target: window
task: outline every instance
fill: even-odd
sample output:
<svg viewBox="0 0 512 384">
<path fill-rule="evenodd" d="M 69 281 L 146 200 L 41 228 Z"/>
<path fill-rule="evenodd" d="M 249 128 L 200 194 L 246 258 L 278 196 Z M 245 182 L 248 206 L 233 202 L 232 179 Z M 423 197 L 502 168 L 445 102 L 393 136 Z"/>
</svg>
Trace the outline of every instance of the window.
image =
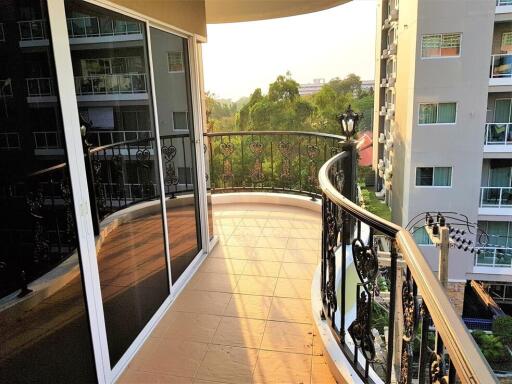
<svg viewBox="0 0 512 384">
<path fill-rule="evenodd" d="M 452 171 L 452 167 L 416 167 L 416 186 L 450 187 L 451 185 Z"/>
<path fill-rule="evenodd" d="M 505 32 L 502 34 L 501 47 L 501 51 L 505 53 L 508 53 L 512 51 L 512 32 Z"/>
<path fill-rule="evenodd" d="M 495 102 L 494 118 L 494 122 L 497 123 L 507 123 L 511 122 L 511 104 L 512 99 L 497 99 Z"/>
<path fill-rule="evenodd" d="M 419 124 L 451 124 L 455 123 L 456 119 L 456 103 L 452 102 L 450 103 L 420 104 L 419 109 Z"/>
<path fill-rule="evenodd" d="M 187 112 L 173 112 L 173 116 L 174 130 L 187 130 L 188 132 L 188 127 Z"/>
<path fill-rule="evenodd" d="M 423 227 L 415 227 L 414 226 L 412 235 L 413 235 L 415 242 L 419 245 L 433 245 L 433 244 L 425 228 Z"/>
<path fill-rule="evenodd" d="M 452 57 L 460 55 L 461 35 L 460 33 L 453 33 L 449 34 L 438 34 L 426 35 L 422 36 L 421 50 L 421 54 L 423 58 L 428 57 Z"/>
<path fill-rule="evenodd" d="M 168 52 L 168 71 L 171 72 L 184 72 L 184 68 L 183 53 L 182 51 L 170 51 L 172 52 Z"/>
</svg>

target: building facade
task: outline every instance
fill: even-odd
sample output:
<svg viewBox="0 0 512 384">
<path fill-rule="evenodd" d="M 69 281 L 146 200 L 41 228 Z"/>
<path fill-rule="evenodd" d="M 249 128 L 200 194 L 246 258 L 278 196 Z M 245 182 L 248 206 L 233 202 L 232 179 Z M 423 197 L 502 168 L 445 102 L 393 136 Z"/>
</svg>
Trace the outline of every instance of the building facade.
<svg viewBox="0 0 512 384">
<path fill-rule="evenodd" d="M 457 249 L 450 250 L 449 277 L 455 300 L 460 302 L 462 286 L 468 279 L 489 282 L 512 282 L 512 249 L 508 246 L 511 215 L 509 197 L 512 160 L 509 148 L 508 130 L 510 119 L 510 91 L 512 75 L 510 68 L 512 28 L 512 7 L 509 1 L 416 1 L 383 0 L 379 2 L 377 13 L 375 118 L 374 143 L 373 166 L 377 173 L 380 192 L 392 209 L 393 221 L 404 226 L 426 211 L 452 212 L 462 220 L 477 223 L 481 231 L 469 231 L 465 236 L 480 248 L 479 255 Z M 437 249 L 430 243 L 420 221 L 415 236 L 433 269 L 437 271 Z"/>
</svg>

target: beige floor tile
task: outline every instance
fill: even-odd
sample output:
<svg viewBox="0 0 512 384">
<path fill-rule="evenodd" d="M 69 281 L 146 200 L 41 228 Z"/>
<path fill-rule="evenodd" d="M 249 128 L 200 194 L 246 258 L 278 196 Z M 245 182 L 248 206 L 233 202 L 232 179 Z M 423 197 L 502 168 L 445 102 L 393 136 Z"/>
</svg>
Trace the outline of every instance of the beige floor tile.
<svg viewBox="0 0 512 384">
<path fill-rule="evenodd" d="M 242 226 L 238 226 L 233 232 L 232 234 L 234 235 L 241 236 L 252 236 L 256 237 L 260 236 L 261 232 L 262 232 L 262 228 L 258 226 L 259 227 L 252 227 L 248 226 L 246 227 Z"/>
<path fill-rule="evenodd" d="M 288 241 L 287 245 L 287 249 L 313 250 L 320 251 L 321 247 L 321 245 L 320 240 L 315 239 L 293 238 L 289 238 Z"/>
<path fill-rule="evenodd" d="M 259 348 L 265 329 L 266 320 L 248 319 L 244 319 L 233 317 L 223 317 L 215 333 L 212 344 L 217 344 L 250 348 Z"/>
<path fill-rule="evenodd" d="M 265 331 L 261 345 L 261 349 L 285 352 L 308 354 L 312 354 L 313 346 L 313 326 L 308 324 L 268 321 L 266 326 Z"/>
<path fill-rule="evenodd" d="M 289 237 L 291 238 L 304 239 L 309 239 L 320 240 L 321 238 L 321 227 L 319 226 L 317 230 L 308 229 L 300 228 L 291 229 Z"/>
<path fill-rule="evenodd" d="M 318 356 L 323 356 L 325 353 L 325 351 L 323 343 L 320 336 L 318 334 L 314 333 L 313 338 L 313 355 Z"/>
<path fill-rule="evenodd" d="M 317 267 L 317 264 L 294 263 L 283 263 L 281 267 L 280 273 L 279 277 L 294 279 L 307 279 L 311 280 L 315 271 Z"/>
<path fill-rule="evenodd" d="M 165 325 L 160 331 L 158 327 L 151 336 L 165 338 L 172 340 L 184 340 L 208 343 L 211 341 L 221 320 L 220 316 L 187 312 L 169 312 L 161 321 L 159 325 Z"/>
<path fill-rule="evenodd" d="M 253 247 L 256 245 L 258 238 L 253 236 L 239 236 L 231 235 L 225 244 L 229 246 L 238 246 Z"/>
<path fill-rule="evenodd" d="M 152 372 L 191 378 L 195 377 L 197 371 L 206 353 L 208 346 L 207 344 L 181 340 L 157 339 L 157 343 L 150 343 L 149 348 L 145 345 L 143 350 L 133 359 L 133 368 L 139 371 Z"/>
<path fill-rule="evenodd" d="M 210 345 L 197 374 L 196 379 L 225 383 L 242 384 L 252 382 L 252 374 L 257 360 L 258 350 L 245 348 L 226 346 L 214 345 Z"/>
<path fill-rule="evenodd" d="M 241 275 L 236 288 L 235 292 L 241 294 L 261 295 L 266 296 L 273 296 L 277 281 L 277 278 L 273 277 L 261 276 L 251 276 Z"/>
<path fill-rule="evenodd" d="M 282 228 L 266 227 L 262 229 L 261 236 L 273 237 L 280 238 L 285 238 L 290 237 L 290 229 L 288 228 Z"/>
<path fill-rule="evenodd" d="M 268 320 L 285 321 L 311 324 L 312 321 L 311 310 L 311 304 L 309 300 L 288 298 L 274 297 L 268 318 Z"/>
<path fill-rule="evenodd" d="M 311 295 L 311 280 L 307 279 L 295 279 L 279 278 L 277 282 L 276 287 L 274 292 L 274 296 L 281 297 L 297 298 L 306 299 L 310 299 Z"/>
<path fill-rule="evenodd" d="M 243 270 L 242 274 L 247 275 L 261 276 L 278 277 L 280 272 L 281 264 L 280 262 L 262 261 L 248 260 Z"/>
<path fill-rule="evenodd" d="M 285 249 L 259 248 L 245 248 L 253 251 L 249 254 L 249 260 L 254 260 L 271 261 L 280 262 L 283 260 Z"/>
<path fill-rule="evenodd" d="M 244 227 L 264 227 L 267 221 L 267 218 L 244 217 L 239 223 L 238 225 Z"/>
<path fill-rule="evenodd" d="M 245 260 L 232 259 L 210 258 L 208 257 L 204 262 L 200 268 L 200 272 L 218 273 L 237 274 L 241 274 L 244 268 L 247 261 Z"/>
<path fill-rule="evenodd" d="M 229 302 L 232 295 L 228 293 L 203 291 L 187 290 L 181 293 L 170 310 L 186 312 L 203 313 L 217 315 L 222 315 L 224 312 Z"/>
<path fill-rule="evenodd" d="M 218 235 L 223 235 L 227 237 L 233 234 L 233 233 L 238 227 L 234 225 L 216 225 L 214 228 L 214 233 L 216 233 Z"/>
<path fill-rule="evenodd" d="M 240 217 L 230 217 L 222 216 L 224 217 L 219 217 L 215 219 L 215 224 L 218 226 L 237 226 L 240 222 L 243 219 Z"/>
<path fill-rule="evenodd" d="M 290 220 L 290 224 L 291 228 L 298 229 L 304 229 L 317 230 L 321 228 L 321 224 L 315 220 L 291 219 L 293 220 Z"/>
<path fill-rule="evenodd" d="M 208 257 L 217 258 L 234 259 L 245 260 L 250 259 L 254 248 L 250 248 L 243 246 L 235 246 L 221 245 L 214 248 L 212 254 Z"/>
<path fill-rule="evenodd" d="M 267 248 L 276 249 L 285 249 L 287 246 L 287 238 L 271 237 L 260 236 L 257 240 L 255 244 L 255 247 L 269 249 Z"/>
<path fill-rule="evenodd" d="M 281 228 L 290 229 L 291 227 L 291 220 L 279 218 L 270 218 L 266 223 L 265 227 L 276 228 Z"/>
<path fill-rule="evenodd" d="M 155 373 L 139 371 L 128 369 L 119 379 L 116 383 L 125 384 L 193 384 L 193 379 L 191 378 L 174 376 L 163 374 Z"/>
<path fill-rule="evenodd" d="M 267 319 L 272 301 L 272 297 L 265 296 L 243 295 L 234 294 L 231 299 L 224 313 L 225 316 L 241 317 L 246 318 L 263 319 Z"/>
<path fill-rule="evenodd" d="M 336 384 L 336 383 L 323 356 L 313 356 L 312 361 L 311 384 Z"/>
<path fill-rule="evenodd" d="M 310 382 L 311 372 L 311 355 L 297 354 L 261 350 L 259 354 L 253 377 L 253 383 L 277 383 L 281 384 L 286 383 L 294 384 L 301 383 L 305 384 Z"/>
<path fill-rule="evenodd" d="M 286 249 L 283 260 L 285 262 L 299 263 L 318 264 L 320 260 L 321 251 L 315 250 L 304 250 Z"/>
<path fill-rule="evenodd" d="M 236 289 L 237 283 L 241 275 L 218 273 L 207 273 L 197 272 L 190 282 L 188 288 L 186 289 L 197 290 L 214 291 L 219 292 L 234 293 Z"/>
</svg>

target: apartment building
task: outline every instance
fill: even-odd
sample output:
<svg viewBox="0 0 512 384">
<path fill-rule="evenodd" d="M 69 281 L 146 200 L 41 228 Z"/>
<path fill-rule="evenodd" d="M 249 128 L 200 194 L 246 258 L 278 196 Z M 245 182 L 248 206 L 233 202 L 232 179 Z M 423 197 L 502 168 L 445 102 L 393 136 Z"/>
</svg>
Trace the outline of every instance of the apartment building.
<svg viewBox="0 0 512 384">
<path fill-rule="evenodd" d="M 453 301 L 461 310 L 463 286 L 467 280 L 484 281 L 506 300 L 508 285 L 512 280 L 512 243 L 509 237 L 512 211 L 512 157 L 510 132 L 512 91 L 512 2 L 507 0 L 485 0 L 475 1 L 455 0 L 437 1 L 415 0 L 406 1 L 380 0 L 377 12 L 375 119 L 374 141 L 373 166 L 376 171 L 380 193 L 391 208 L 394 222 L 405 226 L 424 211 L 447 211 L 467 216 L 470 222 L 477 223 L 482 232 L 464 235 L 481 249 L 479 255 L 453 248 L 450 252 L 449 272 L 450 288 Z M 437 251 L 422 228 L 418 228 L 414 236 L 433 268 L 437 271 Z"/>
</svg>

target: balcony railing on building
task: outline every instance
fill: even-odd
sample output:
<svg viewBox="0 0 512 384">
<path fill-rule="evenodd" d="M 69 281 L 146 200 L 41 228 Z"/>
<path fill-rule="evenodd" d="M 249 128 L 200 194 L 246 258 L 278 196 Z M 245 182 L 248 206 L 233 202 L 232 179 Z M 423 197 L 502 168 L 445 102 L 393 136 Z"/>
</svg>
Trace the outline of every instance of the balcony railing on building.
<svg viewBox="0 0 512 384">
<path fill-rule="evenodd" d="M 137 22 L 121 20 L 116 20 L 109 18 L 103 18 L 88 16 L 83 16 L 81 17 L 67 18 L 68 34 L 70 38 L 84 38 L 106 36 L 129 35 L 142 33 L 142 24 Z"/>
<path fill-rule="evenodd" d="M 0 42 L 4 42 L 7 40 L 5 40 L 4 23 L 0 23 Z"/>
<path fill-rule="evenodd" d="M 486 123 L 485 126 L 485 136 L 484 141 L 485 145 L 508 145 L 512 144 L 512 128 L 511 123 Z"/>
<path fill-rule="evenodd" d="M 490 77 L 499 79 L 502 78 L 508 78 L 512 77 L 512 54 L 493 54 L 491 57 L 491 66 Z"/>
<path fill-rule="evenodd" d="M 77 95 L 97 95 L 120 94 L 128 94 L 147 93 L 147 88 L 146 73 L 127 73 L 125 74 L 108 74 L 83 76 L 75 77 L 75 87 Z"/>
<path fill-rule="evenodd" d="M 496 6 L 511 6 L 512 4 L 512 0 L 496 0 Z"/>
<path fill-rule="evenodd" d="M 47 39 L 47 29 L 48 25 L 46 20 L 40 19 L 31 20 L 21 21 L 18 22 L 18 26 L 20 38 L 21 41 L 25 41 L 42 40 Z"/>
<path fill-rule="evenodd" d="M 28 97 L 34 97 L 53 96 L 55 95 L 53 87 L 53 83 L 52 78 L 48 77 L 40 77 L 36 78 L 26 78 L 27 92 Z"/>
<path fill-rule="evenodd" d="M 10 79 L 0 79 L 0 98 L 11 97 L 13 96 L 12 85 L 12 84 Z"/>
<path fill-rule="evenodd" d="M 491 207 L 500 208 L 504 207 L 508 208 L 512 208 L 512 187 L 481 187 L 480 196 L 480 207 Z"/>
<path fill-rule="evenodd" d="M 21 149 L 20 137 L 18 132 L 0 132 L 0 150 L 14 150 Z"/>
<path fill-rule="evenodd" d="M 490 247 L 488 246 L 479 248 L 479 253 L 475 255 L 475 260 L 474 265 L 478 267 L 508 268 L 512 268 L 512 249 L 502 247 L 494 246 Z"/>
</svg>

